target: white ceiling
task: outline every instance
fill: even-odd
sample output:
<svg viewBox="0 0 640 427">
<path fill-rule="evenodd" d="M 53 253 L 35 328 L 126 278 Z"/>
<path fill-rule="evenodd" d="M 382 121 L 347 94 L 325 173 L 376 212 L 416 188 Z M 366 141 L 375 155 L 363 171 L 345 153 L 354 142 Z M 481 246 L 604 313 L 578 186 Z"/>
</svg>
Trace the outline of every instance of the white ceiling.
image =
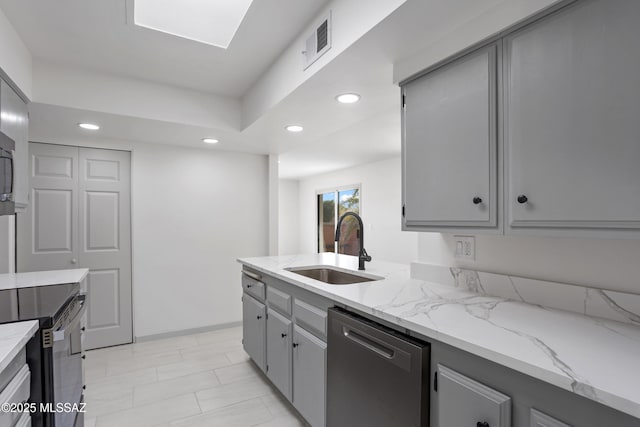
<svg viewBox="0 0 640 427">
<path fill-rule="evenodd" d="M 127 23 L 127 0 L 0 0 L 0 6 L 33 55 L 54 62 L 67 64 L 220 94 L 238 96 L 243 94 L 317 13 L 328 0 L 254 0 L 227 50 L 221 48 L 192 41 Z"/>
<path fill-rule="evenodd" d="M 204 147 L 200 139 L 211 135 L 220 139 L 220 143 L 206 148 L 216 150 L 227 150 L 280 155 L 280 177 L 285 178 L 298 178 L 348 167 L 398 155 L 400 151 L 400 89 L 393 82 L 393 64 L 412 56 L 423 49 L 438 46 L 440 54 L 445 56 L 456 51 L 447 52 L 457 43 L 445 43 L 450 39 L 457 40 L 466 23 L 482 14 L 492 16 L 510 0 L 457 1 L 443 0 L 409 0 L 387 18 L 302 84 L 281 102 L 244 130 L 222 132 L 193 126 L 76 110 L 48 105 L 31 104 L 31 139 L 46 138 L 55 140 L 104 138 L 119 140 L 134 140 L 199 147 Z M 123 68 L 124 59 L 139 52 L 149 34 L 144 33 L 135 48 L 126 48 L 122 55 L 110 51 L 107 56 L 116 57 Z M 356 92 L 363 96 L 359 103 L 347 105 L 338 104 L 333 97 L 344 92 Z M 19 3 L 33 4 L 36 0 L 0 0 L 0 5 L 13 22 L 16 11 L 8 12 L 4 4 L 11 4 L 14 9 L 25 9 Z M 98 134 L 89 134 L 78 129 L 75 123 L 95 120 L 103 126 Z M 28 29 L 37 34 L 66 32 L 59 25 L 41 17 L 29 19 L 46 22 L 47 30 Z M 260 0 L 254 2 L 236 38 L 241 37 L 241 32 L 250 33 L 246 26 L 256 4 L 272 4 L 277 0 Z M 110 9 L 101 3 L 121 3 L 108 1 L 57 0 L 55 3 L 101 4 L 98 9 Z M 324 2 L 305 0 L 279 0 L 278 4 L 301 3 L 317 7 Z M 285 131 L 284 126 L 291 123 L 302 124 L 305 132 L 294 134 Z M 30 49 L 34 39 L 41 36 L 24 37 Z M 74 43 L 68 39 L 64 51 L 72 50 Z M 110 33 L 109 26 L 103 23 L 102 33 Z M 219 84 L 210 76 L 205 80 L 212 85 Z M 139 63 L 131 66 L 130 74 L 139 67 Z M 296 16 L 287 9 L 287 18 Z M 56 34 L 54 39 L 70 38 Z M 38 0 L 39 5 L 54 3 Z M 166 45 L 175 47 L 179 40 Z M 189 46 L 195 53 L 200 47 Z M 228 57 L 231 63 L 240 59 Z M 234 79 L 230 76 L 225 76 L 226 82 Z M 179 67 L 186 74 L 192 71 Z M 235 39 L 229 50 L 234 50 Z M 220 63 L 228 65 L 227 58 Z"/>
</svg>

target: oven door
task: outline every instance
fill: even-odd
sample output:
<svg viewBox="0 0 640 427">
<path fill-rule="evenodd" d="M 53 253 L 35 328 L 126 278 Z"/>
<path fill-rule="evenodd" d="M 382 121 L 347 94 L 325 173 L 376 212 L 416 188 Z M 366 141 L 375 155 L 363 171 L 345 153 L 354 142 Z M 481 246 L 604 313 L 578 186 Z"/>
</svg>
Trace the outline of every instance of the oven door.
<svg viewBox="0 0 640 427">
<path fill-rule="evenodd" d="M 83 373 L 83 357 L 81 345 L 81 320 L 86 309 L 84 295 L 79 295 L 75 300 L 75 306 L 64 321 L 53 331 L 53 346 L 52 350 L 53 362 L 53 403 L 55 408 L 54 425 L 58 427 L 64 427 L 78 425 L 82 425 L 83 413 L 76 412 L 83 400 L 83 388 L 84 384 Z"/>
</svg>

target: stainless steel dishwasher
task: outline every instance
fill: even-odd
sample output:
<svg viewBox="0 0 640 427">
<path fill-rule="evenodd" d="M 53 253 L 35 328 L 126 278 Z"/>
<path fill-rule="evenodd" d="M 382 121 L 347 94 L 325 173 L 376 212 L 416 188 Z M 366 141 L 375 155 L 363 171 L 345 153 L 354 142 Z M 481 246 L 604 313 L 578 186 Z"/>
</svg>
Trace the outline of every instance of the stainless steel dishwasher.
<svg viewBox="0 0 640 427">
<path fill-rule="evenodd" d="M 337 308 L 331 308 L 329 312 L 329 324 L 327 370 L 327 427 L 352 427 L 356 426 L 379 427 L 425 427 L 429 425 L 429 402 L 430 348 L 429 344 L 414 339 L 359 316 Z"/>
</svg>

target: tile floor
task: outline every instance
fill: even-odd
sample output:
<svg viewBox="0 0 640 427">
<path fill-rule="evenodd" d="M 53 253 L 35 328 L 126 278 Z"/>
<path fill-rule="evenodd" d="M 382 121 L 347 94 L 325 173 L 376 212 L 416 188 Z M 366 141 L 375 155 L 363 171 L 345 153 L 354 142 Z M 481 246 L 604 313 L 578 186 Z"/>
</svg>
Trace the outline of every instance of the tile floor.
<svg viewBox="0 0 640 427">
<path fill-rule="evenodd" d="M 154 426 L 173 427 L 214 426 L 245 427 L 257 426 L 266 427 L 306 426 L 294 410 L 270 384 L 261 373 L 249 360 L 241 345 L 242 327 L 236 327 L 217 331 L 96 350 L 87 352 L 85 368 L 87 388 L 85 394 L 87 404 L 86 427 L 150 427 Z"/>
</svg>

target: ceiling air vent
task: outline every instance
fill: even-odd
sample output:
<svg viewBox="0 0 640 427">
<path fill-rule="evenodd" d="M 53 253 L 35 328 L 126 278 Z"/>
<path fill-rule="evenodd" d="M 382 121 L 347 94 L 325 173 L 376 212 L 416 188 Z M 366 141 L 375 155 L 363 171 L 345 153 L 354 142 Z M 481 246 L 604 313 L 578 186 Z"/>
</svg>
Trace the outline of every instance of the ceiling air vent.
<svg viewBox="0 0 640 427">
<path fill-rule="evenodd" d="M 304 63 L 303 70 L 308 68 L 312 64 L 331 48 L 331 16 L 329 12 L 320 22 L 315 28 L 312 34 L 306 39 L 304 52 L 302 52 L 304 57 Z"/>
</svg>

